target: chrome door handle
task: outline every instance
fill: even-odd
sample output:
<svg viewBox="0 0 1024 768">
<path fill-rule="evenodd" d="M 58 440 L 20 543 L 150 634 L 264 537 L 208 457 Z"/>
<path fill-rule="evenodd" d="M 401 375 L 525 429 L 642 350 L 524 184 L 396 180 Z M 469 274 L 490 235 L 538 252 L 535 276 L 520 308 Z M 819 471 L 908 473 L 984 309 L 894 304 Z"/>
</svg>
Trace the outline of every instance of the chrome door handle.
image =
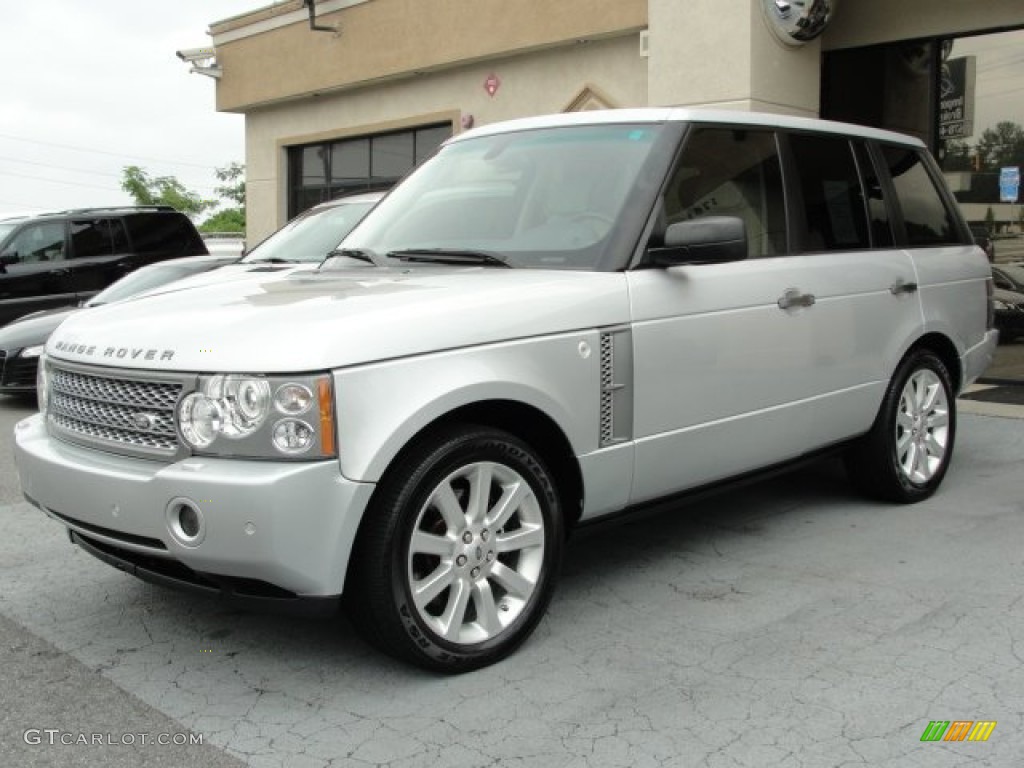
<svg viewBox="0 0 1024 768">
<path fill-rule="evenodd" d="M 891 294 L 895 295 L 915 293 L 918 289 L 918 284 L 914 282 L 904 282 L 903 280 L 899 280 L 890 287 Z"/>
<path fill-rule="evenodd" d="M 816 300 L 814 294 L 803 294 L 797 289 L 793 288 L 787 290 L 781 298 L 779 298 L 777 303 L 780 309 L 784 310 L 801 307 L 805 308 L 813 306 Z"/>
</svg>

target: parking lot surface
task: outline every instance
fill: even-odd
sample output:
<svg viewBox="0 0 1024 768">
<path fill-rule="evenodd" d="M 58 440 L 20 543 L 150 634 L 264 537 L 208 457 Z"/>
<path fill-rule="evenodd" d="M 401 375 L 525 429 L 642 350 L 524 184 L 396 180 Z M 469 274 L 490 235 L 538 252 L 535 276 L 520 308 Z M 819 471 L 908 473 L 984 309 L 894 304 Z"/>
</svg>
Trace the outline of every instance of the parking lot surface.
<svg viewBox="0 0 1024 768">
<path fill-rule="evenodd" d="M 557 594 L 538 631 L 514 656 L 493 667 L 458 677 L 437 677 L 394 662 L 363 646 L 345 620 L 301 620 L 246 612 L 145 584 L 104 565 L 70 545 L 62 529 L 21 500 L 8 449 L 0 462 L 0 575 L 0 762 L 6 765 L 206 765 L 386 767 L 733 766 L 1012 766 L 1024 755 L 1024 425 L 1019 419 L 962 414 L 954 462 L 937 496 L 916 506 L 893 506 L 862 501 L 851 492 L 837 463 L 829 462 L 661 515 L 573 538 Z M 932 721 L 996 721 L 986 742 L 921 742 L 922 733 Z M 28 729 L 113 736 L 114 745 L 31 744 Z M 201 734 L 203 746 L 166 746 L 117 743 L 126 734 Z M 5 436 L 30 407 L 1 402 L 0 426 Z"/>
</svg>

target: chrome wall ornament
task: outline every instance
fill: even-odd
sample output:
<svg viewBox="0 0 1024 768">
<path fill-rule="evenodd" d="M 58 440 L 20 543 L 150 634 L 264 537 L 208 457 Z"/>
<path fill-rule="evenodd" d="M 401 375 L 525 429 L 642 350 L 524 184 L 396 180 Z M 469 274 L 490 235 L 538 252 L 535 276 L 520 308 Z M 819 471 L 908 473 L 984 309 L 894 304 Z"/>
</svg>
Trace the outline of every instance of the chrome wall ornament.
<svg viewBox="0 0 1024 768">
<path fill-rule="evenodd" d="M 832 20 L 838 0 L 762 0 L 761 4 L 767 24 L 780 41 L 789 46 L 798 46 L 818 37 Z"/>
</svg>

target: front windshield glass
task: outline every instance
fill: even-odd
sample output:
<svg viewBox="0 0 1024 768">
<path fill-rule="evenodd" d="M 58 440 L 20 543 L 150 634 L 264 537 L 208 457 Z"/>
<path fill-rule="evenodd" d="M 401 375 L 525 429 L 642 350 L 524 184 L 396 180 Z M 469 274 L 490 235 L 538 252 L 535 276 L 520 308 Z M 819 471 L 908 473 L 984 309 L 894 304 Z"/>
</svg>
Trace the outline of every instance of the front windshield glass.
<svg viewBox="0 0 1024 768">
<path fill-rule="evenodd" d="M 373 206 L 374 202 L 351 202 L 333 206 L 313 209 L 297 217 L 252 249 L 241 261 L 249 263 L 267 261 L 306 262 L 319 263 L 329 254 Z"/>
<path fill-rule="evenodd" d="M 8 221 L 4 221 L 0 222 L 0 242 L 14 229 L 21 223 L 21 220 L 12 220 Z"/>
<path fill-rule="evenodd" d="M 1024 266 L 1020 265 L 999 265 L 999 267 L 1009 278 L 1016 286 L 1015 290 L 1021 290 L 1024 286 Z"/>
<path fill-rule="evenodd" d="M 597 270 L 615 228 L 662 128 L 655 124 L 628 125 L 614 124 L 534 129 L 456 141 L 448 145 L 398 186 L 345 240 L 344 248 L 363 250 L 395 259 L 444 259 L 446 253 L 454 256 L 481 255 L 514 267 Z"/>
<path fill-rule="evenodd" d="M 87 306 L 94 306 L 123 300 L 152 289 L 189 276 L 217 265 L 214 264 L 204 265 L 179 265 L 170 261 L 137 270 L 116 281 L 87 302 Z"/>
</svg>

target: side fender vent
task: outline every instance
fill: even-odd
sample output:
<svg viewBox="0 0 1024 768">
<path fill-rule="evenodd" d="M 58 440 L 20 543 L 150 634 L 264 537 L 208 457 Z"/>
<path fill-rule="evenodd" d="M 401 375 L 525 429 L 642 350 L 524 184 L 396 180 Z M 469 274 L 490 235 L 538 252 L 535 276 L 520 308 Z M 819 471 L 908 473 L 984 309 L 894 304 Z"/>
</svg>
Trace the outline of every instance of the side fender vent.
<svg viewBox="0 0 1024 768">
<path fill-rule="evenodd" d="M 603 331 L 600 340 L 600 388 L 600 446 L 605 447 L 632 439 L 633 421 L 633 381 L 631 332 L 628 328 Z"/>
</svg>

